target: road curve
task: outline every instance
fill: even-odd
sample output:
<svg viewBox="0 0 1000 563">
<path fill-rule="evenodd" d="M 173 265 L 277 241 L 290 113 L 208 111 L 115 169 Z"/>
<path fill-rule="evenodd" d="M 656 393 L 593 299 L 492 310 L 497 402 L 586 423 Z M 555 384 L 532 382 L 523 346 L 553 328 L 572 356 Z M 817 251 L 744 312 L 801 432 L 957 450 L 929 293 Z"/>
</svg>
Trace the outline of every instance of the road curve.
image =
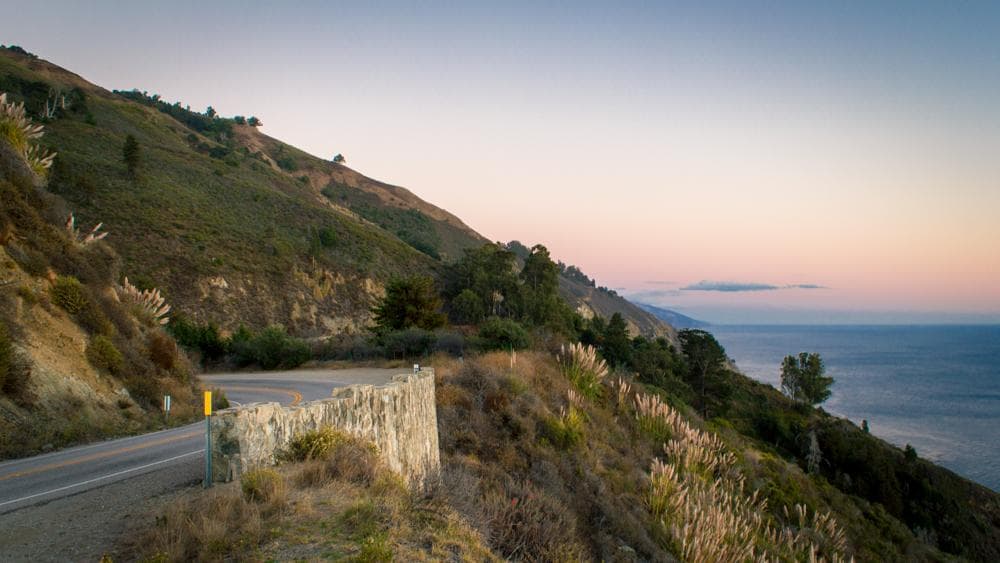
<svg viewBox="0 0 1000 563">
<path fill-rule="evenodd" d="M 0 463 L 0 515 L 95 489 L 152 472 L 167 472 L 178 486 L 197 480 L 204 451 L 204 422 L 131 437 L 71 448 L 37 456 Z M 206 387 L 221 388 L 233 405 L 271 401 L 292 404 L 328 397 L 333 388 L 357 383 L 384 384 L 403 369 L 352 368 L 339 370 L 301 370 L 280 372 L 211 374 L 200 376 Z M 0 535 L 0 554 L 6 539 Z"/>
</svg>

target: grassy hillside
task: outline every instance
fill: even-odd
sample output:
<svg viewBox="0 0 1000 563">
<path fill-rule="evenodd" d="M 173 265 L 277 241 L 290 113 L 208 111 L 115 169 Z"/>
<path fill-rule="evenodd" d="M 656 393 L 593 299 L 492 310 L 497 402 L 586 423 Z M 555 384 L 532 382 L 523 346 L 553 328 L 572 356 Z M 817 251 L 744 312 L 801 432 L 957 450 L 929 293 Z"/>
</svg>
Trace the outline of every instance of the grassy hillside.
<svg viewBox="0 0 1000 563">
<path fill-rule="evenodd" d="M 372 299 L 387 278 L 405 273 L 431 271 L 434 261 L 389 233 L 320 201 L 305 181 L 268 163 L 269 156 L 252 153 L 221 131 L 197 131 L 153 107 L 101 90 L 50 64 L 5 51 L 0 53 L 0 88 L 24 100 L 29 109 L 44 103 L 49 91 L 75 92 L 69 109 L 48 122 L 45 143 L 59 152 L 48 189 L 64 198 L 84 223 L 104 222 L 110 241 L 124 258 L 123 273 L 143 286 L 160 287 L 175 307 L 196 318 L 213 321 L 231 329 L 239 322 L 260 326 L 280 322 L 299 334 L 318 334 L 364 323 Z M 121 154 L 128 134 L 137 139 L 140 157 L 135 173 L 129 173 Z M 284 147 L 286 153 L 300 155 L 291 148 Z"/>
<path fill-rule="evenodd" d="M 112 236 L 108 239 L 124 260 L 122 271 L 142 288 L 159 287 L 176 308 L 196 320 L 213 322 L 231 330 L 241 323 L 257 327 L 280 323 L 299 336 L 317 336 L 364 329 L 370 318 L 370 308 L 389 280 L 405 275 L 433 273 L 440 265 L 460 258 L 464 251 L 487 241 L 453 215 L 422 200 L 405 189 L 369 179 L 342 164 L 322 160 L 261 133 L 244 119 L 208 117 L 138 91 L 111 93 L 41 59 L 4 49 L 0 51 L 0 90 L 25 103 L 29 113 L 38 118 L 50 107 L 58 107 L 47 119 L 46 145 L 59 153 L 48 184 L 85 223 L 103 222 Z M 616 295 L 595 293 L 565 278 L 563 295 L 575 309 L 607 316 L 620 311 L 636 330 L 652 335 L 669 334 L 670 328 Z M 123 161 L 123 148 L 129 135 L 138 143 L 138 157 L 134 172 Z"/>
<path fill-rule="evenodd" d="M 165 424 L 157 409 L 163 393 L 174 396 L 173 423 L 181 423 L 193 419 L 195 412 L 195 383 L 188 360 L 158 323 L 165 311 L 148 296 L 130 292 L 119 283 L 121 260 L 110 246 L 88 235 L 89 230 L 64 228 L 68 214 L 62 201 L 40 188 L 46 174 L 45 166 L 28 167 L 34 140 L 24 141 L 23 133 L 38 126 L 19 119 L 18 106 L 0 101 L 0 460 L 81 442 L 157 428 Z"/>
</svg>

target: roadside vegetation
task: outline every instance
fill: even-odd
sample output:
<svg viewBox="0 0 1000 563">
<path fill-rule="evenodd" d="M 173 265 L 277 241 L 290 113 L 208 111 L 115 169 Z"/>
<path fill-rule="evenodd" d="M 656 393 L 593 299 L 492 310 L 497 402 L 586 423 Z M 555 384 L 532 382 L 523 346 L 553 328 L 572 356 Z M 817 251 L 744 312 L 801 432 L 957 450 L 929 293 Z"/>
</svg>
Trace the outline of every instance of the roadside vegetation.
<svg viewBox="0 0 1000 563">
<path fill-rule="evenodd" d="M 122 543 L 120 558 L 150 561 L 327 560 L 367 562 L 456 560 L 463 561 L 497 561 L 481 538 L 446 501 L 442 487 L 419 493 L 408 489 L 400 477 L 381 465 L 373 445 L 330 430 L 301 437 L 281 467 L 255 469 L 244 475 L 241 482 L 214 487 L 210 492 L 190 494 L 167 507 L 154 523 Z"/>
<path fill-rule="evenodd" d="M 574 345 L 555 352 L 535 350 L 488 352 L 459 360 L 443 355 L 434 356 L 442 467 L 440 486 L 413 492 L 379 466 L 374 447 L 329 428 L 296 438 L 276 469 L 257 469 L 236 483 L 205 493 L 195 491 L 157 517 L 133 544 L 153 560 L 309 559 L 380 560 L 668 561 L 777 560 L 815 561 L 882 560 L 946 560 L 949 554 L 975 560 L 991 560 L 997 542 L 988 527 L 959 530 L 944 523 L 918 530 L 877 503 L 843 491 L 822 472 L 810 471 L 803 454 L 786 457 L 752 435 L 737 432 L 733 421 L 720 415 L 704 420 L 695 406 L 623 369 L 611 370 L 590 345 Z M 729 383 L 779 402 L 792 411 L 813 410 L 730 372 Z M 870 453 L 888 457 L 899 450 L 871 438 Z M 972 518 L 991 518 L 990 508 L 970 497 Z M 965 533 L 963 548 L 948 550 L 942 536 Z M 966 482 L 928 464 L 938 479 Z M 719 403 L 720 414 L 731 416 L 726 403 Z M 696 381 L 696 376 L 679 373 L 678 379 Z M 833 420 L 817 410 L 815 420 Z M 939 507 L 950 519 L 962 516 Z M 983 490 L 981 500 L 997 499 Z"/>
</svg>

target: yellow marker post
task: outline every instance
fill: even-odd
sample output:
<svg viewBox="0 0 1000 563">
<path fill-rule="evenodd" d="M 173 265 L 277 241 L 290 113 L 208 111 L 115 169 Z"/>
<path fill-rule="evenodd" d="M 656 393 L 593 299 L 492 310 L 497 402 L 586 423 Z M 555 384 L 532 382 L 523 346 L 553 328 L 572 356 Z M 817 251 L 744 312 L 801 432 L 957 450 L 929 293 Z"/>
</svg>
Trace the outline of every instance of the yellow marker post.
<svg viewBox="0 0 1000 563">
<path fill-rule="evenodd" d="M 204 413 L 206 417 L 206 441 L 205 464 L 205 475 L 204 488 L 208 488 L 212 486 L 211 454 L 211 429 L 212 401 L 212 391 L 204 391 Z"/>
</svg>

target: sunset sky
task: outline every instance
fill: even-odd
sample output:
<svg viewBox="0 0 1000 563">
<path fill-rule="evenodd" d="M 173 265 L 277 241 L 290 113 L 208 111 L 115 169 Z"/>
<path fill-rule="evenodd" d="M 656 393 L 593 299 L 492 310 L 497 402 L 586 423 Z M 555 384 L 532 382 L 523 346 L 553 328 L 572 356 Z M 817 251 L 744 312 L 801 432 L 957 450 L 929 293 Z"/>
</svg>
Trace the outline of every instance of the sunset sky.
<svg viewBox="0 0 1000 563">
<path fill-rule="evenodd" d="M 354 2 L 243 3 L 26 2 L 0 24 L 0 43 L 17 44 L 106 88 L 146 90 L 202 110 L 210 104 L 223 115 L 257 115 L 266 133 L 325 158 L 343 152 L 351 168 L 405 188 L 448 210 L 491 239 L 546 243 L 552 254 L 627 295 L 714 322 L 1000 322 L 1000 2 L 828 2 L 816 7 L 800 2 L 506 2 L 491 6 L 446 2 Z"/>
</svg>

